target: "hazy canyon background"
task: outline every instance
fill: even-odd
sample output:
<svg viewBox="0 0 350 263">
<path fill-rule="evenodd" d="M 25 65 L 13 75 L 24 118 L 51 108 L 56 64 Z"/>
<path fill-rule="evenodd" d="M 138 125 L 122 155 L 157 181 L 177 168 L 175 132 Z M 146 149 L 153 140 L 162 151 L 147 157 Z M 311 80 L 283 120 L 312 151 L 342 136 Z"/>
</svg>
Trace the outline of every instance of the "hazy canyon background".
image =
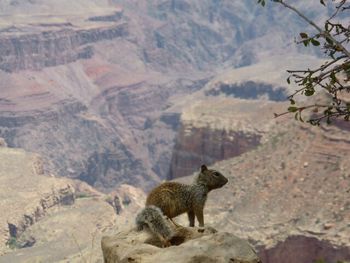
<svg viewBox="0 0 350 263">
<path fill-rule="evenodd" d="M 264 9 L 254 1 L 220 0 L 2 0 L 0 4 L 0 138 L 0 203 L 2 212 L 0 216 L 0 262 L 81 262 L 82 258 L 102 263 L 99 245 L 101 235 L 122 229 L 133 224 L 135 212 L 143 206 L 146 192 L 162 181 L 192 175 L 203 162 L 219 170 L 229 178 L 228 185 L 209 196 L 208 206 L 205 212 L 208 224 L 247 239 L 258 249 L 264 263 L 309 263 L 322 258 L 331 263 L 341 260 L 350 260 L 350 126 L 339 123 L 332 126 L 313 127 L 285 118 L 274 119 L 273 114 L 287 108 L 286 96 L 296 88 L 286 84 L 286 69 L 310 67 L 323 61 L 321 53 L 295 45 L 294 38 L 308 27 L 297 16 L 271 2 Z M 292 1 L 317 23 L 326 17 L 328 9 L 320 8 L 319 1 Z M 177 180 L 189 181 L 191 177 Z"/>
</svg>

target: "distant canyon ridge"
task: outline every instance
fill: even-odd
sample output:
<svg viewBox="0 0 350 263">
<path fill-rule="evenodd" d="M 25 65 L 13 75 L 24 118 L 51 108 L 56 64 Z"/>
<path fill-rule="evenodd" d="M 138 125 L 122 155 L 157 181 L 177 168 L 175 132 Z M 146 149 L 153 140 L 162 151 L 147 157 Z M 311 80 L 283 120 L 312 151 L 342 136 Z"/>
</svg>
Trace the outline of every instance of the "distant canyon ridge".
<svg viewBox="0 0 350 263">
<path fill-rule="evenodd" d="M 158 1 L 74 1 L 42 1 L 9 1 L 1 3 L 2 16 L 0 21 L 0 137 L 5 139 L 9 147 L 18 147 L 40 154 L 44 160 L 46 172 L 61 176 L 80 179 L 103 191 L 110 191 L 120 184 L 127 183 L 147 189 L 162 180 L 191 174 L 201 162 L 211 163 L 237 155 L 257 146 L 262 138 L 262 131 L 226 130 L 193 127 L 186 119 L 188 107 L 207 98 L 221 96 L 247 99 L 283 100 L 288 92 L 285 88 L 282 68 L 271 67 L 271 74 L 277 74 L 277 78 L 256 77 L 262 69 L 280 60 L 278 56 L 287 48 L 293 56 L 302 56 L 291 38 L 302 26 L 293 15 L 283 14 L 277 9 L 262 9 L 253 1 Z M 247 68 L 250 73 L 233 78 L 229 84 L 219 79 L 212 85 L 206 85 L 221 73 L 236 68 Z M 188 130 L 192 135 L 186 138 Z"/>
</svg>

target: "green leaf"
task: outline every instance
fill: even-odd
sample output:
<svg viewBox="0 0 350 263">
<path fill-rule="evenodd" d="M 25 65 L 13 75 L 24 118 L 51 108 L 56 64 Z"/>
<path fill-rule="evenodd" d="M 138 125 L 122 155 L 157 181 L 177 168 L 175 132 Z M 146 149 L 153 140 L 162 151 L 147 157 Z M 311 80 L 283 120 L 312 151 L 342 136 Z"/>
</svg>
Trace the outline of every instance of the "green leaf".
<svg viewBox="0 0 350 263">
<path fill-rule="evenodd" d="M 346 62 L 348 63 L 344 63 L 343 66 L 342 66 L 345 72 L 349 72 L 350 70 L 350 62 Z"/>
<path fill-rule="evenodd" d="M 309 43 L 310 40 L 304 40 L 303 43 L 305 47 L 307 47 Z"/>
<path fill-rule="evenodd" d="M 307 89 L 304 94 L 306 95 L 304 96 L 312 96 L 315 92 L 315 90 L 313 89 Z"/>
<path fill-rule="evenodd" d="M 335 60 L 335 56 L 334 56 L 336 52 L 337 51 L 333 51 L 329 54 L 333 60 L 334 58 Z"/>
<path fill-rule="evenodd" d="M 320 42 L 314 39 L 311 39 L 311 43 L 315 46 L 319 46 L 320 44 Z"/>
<path fill-rule="evenodd" d="M 308 34 L 303 32 L 301 32 L 300 35 L 300 37 L 304 39 L 308 38 Z"/>
<path fill-rule="evenodd" d="M 291 105 L 294 105 L 295 104 L 295 100 L 291 98 L 290 101 Z"/>
<path fill-rule="evenodd" d="M 333 73 L 332 71 L 330 75 L 331 81 L 332 84 L 336 83 L 337 79 L 335 75 L 335 74 L 334 70 Z"/>
<path fill-rule="evenodd" d="M 297 112 L 298 111 L 298 107 L 293 106 L 289 106 L 291 107 L 288 107 L 288 111 L 291 112 Z"/>
<path fill-rule="evenodd" d="M 326 37 L 326 40 L 329 44 L 333 45 L 333 43 L 332 39 L 331 39 L 328 37 Z"/>
<path fill-rule="evenodd" d="M 324 28 L 325 26 L 325 29 L 328 33 L 330 31 L 329 28 L 329 22 L 326 22 Z"/>
<path fill-rule="evenodd" d="M 258 4 L 261 4 L 264 8 L 265 4 L 265 0 L 258 0 Z"/>
</svg>

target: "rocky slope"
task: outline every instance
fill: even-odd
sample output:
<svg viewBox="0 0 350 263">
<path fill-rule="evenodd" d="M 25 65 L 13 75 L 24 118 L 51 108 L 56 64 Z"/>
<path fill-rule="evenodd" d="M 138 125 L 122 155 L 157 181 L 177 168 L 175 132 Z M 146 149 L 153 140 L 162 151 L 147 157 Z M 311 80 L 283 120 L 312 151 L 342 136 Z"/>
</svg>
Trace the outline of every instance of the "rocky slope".
<svg viewBox="0 0 350 263">
<path fill-rule="evenodd" d="M 106 195 L 97 191 L 85 183 L 62 178 L 57 178 L 53 175 L 44 174 L 42 159 L 36 154 L 29 153 L 19 149 L 0 147 L 0 180 L 1 184 L 0 191 L 2 213 L 0 217 L 0 262 L 60 262 L 66 260 L 70 262 L 80 262 L 88 260 L 92 262 L 101 262 L 102 254 L 100 247 L 100 241 L 102 234 L 114 233 L 133 225 L 133 216 L 143 204 L 145 197 L 142 191 L 127 185 L 122 185 L 113 193 Z"/>
<path fill-rule="evenodd" d="M 349 149 L 348 130 L 334 126 L 314 127 L 307 125 L 300 125 L 284 119 L 278 119 L 271 127 L 262 144 L 253 150 L 234 158 L 215 163 L 214 167 L 229 177 L 228 186 L 210 194 L 206 211 L 208 218 L 206 222 L 221 230 L 229 231 L 254 243 L 260 254 L 262 261 L 273 263 L 277 262 L 306 263 L 321 259 L 331 262 L 350 259 L 350 232 L 349 223 L 350 209 L 349 205 L 350 189 L 348 167 L 350 153 Z M 189 182 L 192 178 L 182 179 Z M 231 124 L 235 118 L 231 116 Z"/>
</svg>

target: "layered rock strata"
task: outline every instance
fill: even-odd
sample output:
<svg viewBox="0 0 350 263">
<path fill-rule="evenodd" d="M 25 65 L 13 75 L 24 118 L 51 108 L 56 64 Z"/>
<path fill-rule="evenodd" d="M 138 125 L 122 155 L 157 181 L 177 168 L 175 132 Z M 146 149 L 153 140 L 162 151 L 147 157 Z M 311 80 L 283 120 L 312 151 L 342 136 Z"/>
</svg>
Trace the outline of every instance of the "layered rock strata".
<svg viewBox="0 0 350 263">
<path fill-rule="evenodd" d="M 70 63 L 79 59 L 85 59 L 93 57 L 93 47 L 88 45 L 99 41 L 108 40 L 127 35 L 127 23 L 121 23 L 116 25 L 94 28 L 76 29 L 72 26 L 64 27 L 60 29 L 29 34 L 23 33 L 19 35 L 5 34 L 0 37 L 0 69 L 7 72 L 12 72 L 22 70 L 38 70 L 47 67 L 60 65 Z"/>
<path fill-rule="evenodd" d="M 177 136 L 172 158 L 170 173 L 170 178 L 175 178 L 191 174 L 203 164 L 212 164 L 218 161 L 231 158 L 239 155 L 255 148 L 264 141 L 264 137 L 273 123 L 273 109 L 279 104 L 274 104 L 267 101 L 253 101 L 224 98 L 209 98 L 202 101 L 198 102 L 184 109 L 180 121 L 181 124 Z M 263 116 L 256 116 L 256 112 L 261 112 Z"/>
</svg>

